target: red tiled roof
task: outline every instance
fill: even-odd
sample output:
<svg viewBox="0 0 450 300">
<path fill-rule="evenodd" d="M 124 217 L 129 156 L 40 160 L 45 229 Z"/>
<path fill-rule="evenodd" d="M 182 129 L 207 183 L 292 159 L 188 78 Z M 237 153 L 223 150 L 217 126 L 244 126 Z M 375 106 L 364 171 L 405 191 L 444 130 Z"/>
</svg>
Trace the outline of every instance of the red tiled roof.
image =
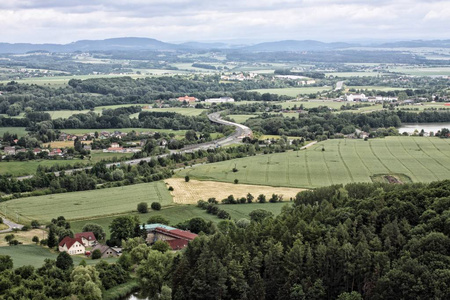
<svg viewBox="0 0 450 300">
<path fill-rule="evenodd" d="M 77 233 L 75 234 L 75 238 L 80 238 L 80 240 L 83 236 L 86 240 L 91 241 L 96 241 L 96 240 L 95 236 L 93 232 L 83 232 L 81 233 Z"/>
<path fill-rule="evenodd" d="M 60 247 L 64 246 L 65 243 L 68 250 L 69 249 L 76 243 L 74 242 L 79 242 L 82 246 L 83 244 L 81 238 L 72 238 L 68 236 L 66 236 L 59 244 Z"/>
<path fill-rule="evenodd" d="M 171 236 L 181 239 L 188 240 L 188 241 L 193 240 L 198 235 L 187 231 L 184 231 L 179 229 L 167 230 L 163 228 L 159 227 L 158 226 L 155 230 L 160 232 L 161 233 Z"/>
<path fill-rule="evenodd" d="M 187 240 L 179 239 L 174 239 L 176 240 L 171 240 L 165 241 L 168 243 L 172 250 L 179 250 L 184 248 L 188 245 L 188 241 Z"/>
</svg>

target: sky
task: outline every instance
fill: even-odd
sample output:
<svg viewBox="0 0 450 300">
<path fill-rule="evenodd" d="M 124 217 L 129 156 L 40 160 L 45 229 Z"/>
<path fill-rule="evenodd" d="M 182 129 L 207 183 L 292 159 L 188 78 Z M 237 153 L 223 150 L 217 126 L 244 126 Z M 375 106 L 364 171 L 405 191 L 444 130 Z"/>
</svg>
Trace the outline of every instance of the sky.
<svg viewBox="0 0 450 300">
<path fill-rule="evenodd" d="M 87 39 L 102 39 L 118 37 L 147 37 L 169 42 L 202 41 L 227 41 L 254 42 L 284 40 L 288 39 L 297 40 L 311 39 L 328 42 L 337 41 L 382 41 L 424 39 L 449 39 L 450 1 L 420 0 L 229 0 L 222 1 L 210 0 L 22 0 L 0 0 L 0 42 L 17 43 L 67 43 Z"/>
</svg>

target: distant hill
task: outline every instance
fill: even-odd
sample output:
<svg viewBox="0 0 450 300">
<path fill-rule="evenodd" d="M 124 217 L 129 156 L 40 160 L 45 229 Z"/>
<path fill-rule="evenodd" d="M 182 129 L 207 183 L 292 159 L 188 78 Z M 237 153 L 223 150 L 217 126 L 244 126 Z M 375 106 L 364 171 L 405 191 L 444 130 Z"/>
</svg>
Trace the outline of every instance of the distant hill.
<svg viewBox="0 0 450 300">
<path fill-rule="evenodd" d="M 431 40 L 427 41 L 421 40 L 414 40 L 412 41 L 401 41 L 397 42 L 387 43 L 376 45 L 377 47 L 388 48 L 417 48 L 421 47 L 438 48 L 450 48 L 450 40 Z"/>
<path fill-rule="evenodd" d="M 374 47 L 393 48 L 405 47 L 410 48 L 421 47 L 450 48 L 450 40 L 438 40 L 424 41 L 420 40 L 410 41 L 403 41 L 362 46 L 358 44 L 345 43 L 341 42 L 327 43 L 311 40 L 287 40 L 261 43 L 249 46 L 237 45 L 232 45 L 225 43 L 216 42 L 214 43 L 190 42 L 179 44 L 168 43 L 149 38 L 125 37 L 123 38 L 114 38 L 102 40 L 82 40 L 67 44 L 42 44 L 20 43 L 15 44 L 5 43 L 0 43 L 0 53 L 10 53 L 14 54 L 43 51 L 52 52 L 98 51 L 108 51 L 145 50 L 164 51 L 177 50 L 196 51 L 200 50 L 221 49 L 225 50 L 229 49 L 250 52 L 270 52 L 287 51 L 291 52 L 306 51 L 329 51 L 339 49 L 345 49 L 353 47 L 374 48 Z"/>
<path fill-rule="evenodd" d="M 319 51 L 339 49 L 352 47 L 357 45 L 345 43 L 327 43 L 311 40 L 305 40 L 301 41 L 295 40 L 285 40 L 283 41 L 271 42 L 267 42 L 258 44 L 251 46 L 241 48 L 242 50 L 251 51 L 265 51 L 269 52 L 282 51 Z"/>
</svg>

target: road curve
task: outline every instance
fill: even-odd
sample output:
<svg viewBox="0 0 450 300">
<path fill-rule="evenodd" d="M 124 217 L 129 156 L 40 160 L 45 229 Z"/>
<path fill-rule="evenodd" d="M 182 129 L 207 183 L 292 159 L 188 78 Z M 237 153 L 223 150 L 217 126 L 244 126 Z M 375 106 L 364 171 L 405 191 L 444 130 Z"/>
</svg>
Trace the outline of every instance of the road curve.
<svg viewBox="0 0 450 300">
<path fill-rule="evenodd" d="M 252 130 L 248 127 L 241 124 L 235 123 L 221 119 L 220 112 L 216 112 L 208 115 L 209 121 L 223 125 L 234 126 L 236 129 L 234 133 L 226 137 L 206 143 L 189 145 L 181 149 L 177 150 L 170 150 L 170 154 L 176 153 L 186 153 L 193 152 L 199 150 L 205 150 L 211 148 L 215 148 L 227 145 L 236 143 L 241 142 L 244 137 L 248 137 L 252 135 Z M 153 157 L 145 157 L 145 158 L 123 161 L 115 163 L 106 164 L 106 167 L 110 167 L 114 165 L 120 165 L 124 164 L 129 165 L 135 165 L 142 161 L 150 161 Z M 80 168 L 74 169 L 64 170 L 65 174 L 71 174 L 78 171 L 88 170 L 93 167 L 86 167 L 84 168 Z M 27 176 L 17 177 L 18 180 L 22 180 L 32 178 L 33 176 L 32 174 Z M 162 154 L 155 157 L 167 157 L 169 154 Z M 59 176 L 60 172 L 55 172 L 55 176 Z"/>
</svg>

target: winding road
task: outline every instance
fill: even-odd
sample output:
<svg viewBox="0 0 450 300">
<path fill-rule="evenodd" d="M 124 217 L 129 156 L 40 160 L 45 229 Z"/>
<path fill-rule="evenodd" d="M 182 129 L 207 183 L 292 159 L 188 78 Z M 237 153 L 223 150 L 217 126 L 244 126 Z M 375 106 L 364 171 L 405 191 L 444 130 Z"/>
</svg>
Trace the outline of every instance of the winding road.
<svg viewBox="0 0 450 300">
<path fill-rule="evenodd" d="M 211 148 L 215 148 L 232 144 L 241 142 L 244 137 L 250 137 L 252 134 L 252 130 L 248 127 L 241 124 L 235 123 L 221 119 L 220 112 L 216 112 L 208 115 L 209 120 L 212 122 L 224 125 L 233 126 L 236 128 L 234 133 L 226 137 L 206 143 L 189 145 L 181 149 L 177 150 L 170 150 L 170 153 L 168 153 L 156 156 L 156 158 L 161 157 L 166 157 L 173 153 L 186 153 L 193 152 L 199 150 L 205 150 Z M 110 167 L 114 165 L 119 165 L 123 164 L 130 165 L 135 165 L 142 161 L 150 161 L 153 157 L 147 157 L 143 158 L 112 163 L 106 164 L 106 167 Z M 74 172 L 91 169 L 93 167 L 86 167 L 84 168 L 80 168 L 74 169 L 64 170 L 65 174 L 70 174 Z M 22 180 L 32 178 L 34 175 L 29 175 L 27 176 L 17 177 L 18 180 Z M 55 172 L 55 176 L 59 176 L 60 172 Z"/>
</svg>

